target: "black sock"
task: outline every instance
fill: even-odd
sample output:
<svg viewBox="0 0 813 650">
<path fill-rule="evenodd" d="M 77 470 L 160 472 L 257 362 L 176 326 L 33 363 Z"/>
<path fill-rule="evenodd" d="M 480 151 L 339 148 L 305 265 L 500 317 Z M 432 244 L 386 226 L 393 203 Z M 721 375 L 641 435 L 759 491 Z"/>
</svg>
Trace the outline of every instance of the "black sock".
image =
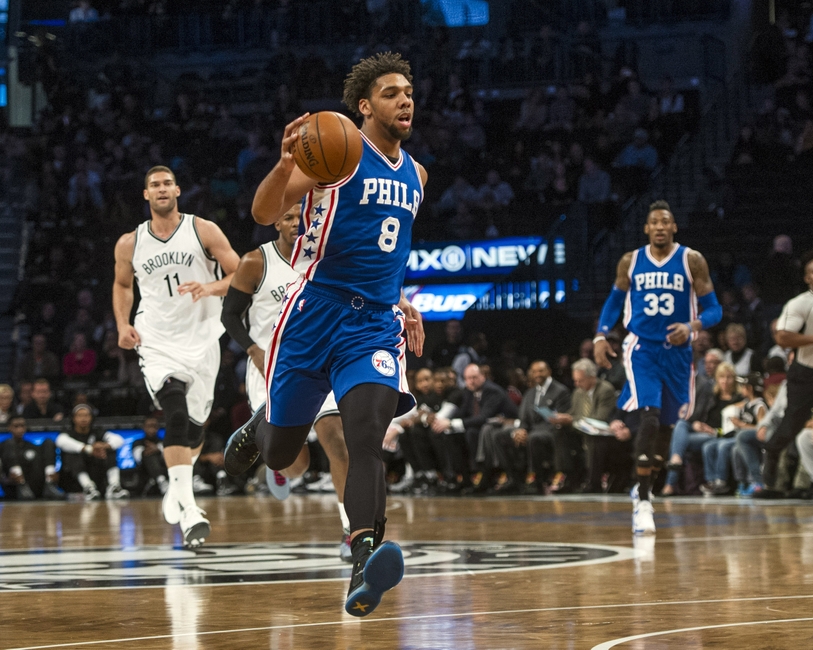
<svg viewBox="0 0 813 650">
<path fill-rule="evenodd" d="M 644 501 L 650 501 L 651 474 L 645 475 L 638 475 L 639 487 L 639 500 Z"/>
</svg>

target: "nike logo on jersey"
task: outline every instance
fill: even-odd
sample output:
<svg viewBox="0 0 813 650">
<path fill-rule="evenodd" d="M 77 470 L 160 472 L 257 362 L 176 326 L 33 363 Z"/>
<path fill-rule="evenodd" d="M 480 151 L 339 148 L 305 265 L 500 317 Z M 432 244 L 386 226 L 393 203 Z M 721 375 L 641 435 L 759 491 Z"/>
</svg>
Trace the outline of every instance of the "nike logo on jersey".
<svg viewBox="0 0 813 650">
<path fill-rule="evenodd" d="M 166 266 L 173 264 L 189 267 L 191 267 L 194 260 L 194 254 L 177 251 L 162 253 L 153 257 L 142 263 L 142 267 L 148 275 L 154 271 Z"/>
<path fill-rule="evenodd" d="M 417 213 L 421 198 L 418 190 L 414 190 L 411 204 L 407 199 L 408 188 L 406 183 L 401 182 L 386 178 L 365 178 L 363 182 L 364 186 L 363 196 L 359 202 L 360 205 L 368 205 L 373 198 L 376 204 L 398 206 L 410 211 L 414 217 Z"/>
<path fill-rule="evenodd" d="M 684 291 L 684 276 L 676 273 L 672 275 L 671 281 L 669 272 L 646 272 L 644 273 L 635 274 L 633 278 L 636 291 L 656 289 L 667 289 L 682 292 Z"/>
</svg>

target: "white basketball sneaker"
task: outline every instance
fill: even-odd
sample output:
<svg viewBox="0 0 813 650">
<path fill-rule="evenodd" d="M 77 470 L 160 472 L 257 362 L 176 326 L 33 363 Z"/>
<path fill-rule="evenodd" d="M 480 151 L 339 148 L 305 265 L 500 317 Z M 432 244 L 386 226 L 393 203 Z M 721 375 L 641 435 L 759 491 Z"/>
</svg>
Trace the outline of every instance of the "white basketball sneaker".
<svg viewBox="0 0 813 650">
<path fill-rule="evenodd" d="M 163 496 L 162 505 L 162 512 L 166 522 L 173 525 L 179 523 L 181 518 L 181 509 L 180 504 L 175 497 L 172 489 L 167 489 Z"/>
<path fill-rule="evenodd" d="M 633 511 L 632 524 L 632 532 L 636 535 L 648 535 L 655 534 L 654 513 L 654 509 L 650 501 L 639 501 Z"/>
<path fill-rule="evenodd" d="M 266 482 L 271 494 L 280 501 L 285 500 L 289 495 L 291 491 L 290 481 L 284 476 L 280 472 L 266 468 Z"/>
<path fill-rule="evenodd" d="M 210 523 L 204 516 L 206 512 L 196 506 L 192 508 L 181 509 L 180 522 L 181 530 L 183 534 L 185 545 L 192 548 L 202 545 L 206 537 L 208 537 L 211 531 Z"/>
</svg>

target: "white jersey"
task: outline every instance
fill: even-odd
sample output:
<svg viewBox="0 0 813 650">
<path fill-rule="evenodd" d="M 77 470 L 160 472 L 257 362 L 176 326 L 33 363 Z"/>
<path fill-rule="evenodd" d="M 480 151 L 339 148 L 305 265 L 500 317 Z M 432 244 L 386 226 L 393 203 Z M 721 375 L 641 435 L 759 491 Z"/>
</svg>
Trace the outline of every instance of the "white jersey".
<svg viewBox="0 0 813 650">
<path fill-rule="evenodd" d="M 204 357 L 224 331 L 220 318 L 222 307 L 222 298 L 213 296 L 205 297 L 194 303 L 190 294 L 178 295 L 178 287 L 185 282 L 209 283 L 220 279 L 221 273 L 218 262 L 207 253 L 197 231 L 195 215 L 181 214 L 181 220 L 175 231 L 165 241 L 152 233 L 150 220 L 140 224 L 136 230 L 132 262 L 141 297 L 134 324 L 144 346 L 176 352 L 190 359 Z"/>
<path fill-rule="evenodd" d="M 264 269 L 262 278 L 252 298 L 252 302 L 247 313 L 247 328 L 251 337 L 260 348 L 267 349 L 270 341 L 274 322 L 278 316 L 286 288 L 292 282 L 298 279 L 300 274 L 291 267 L 291 263 L 281 255 L 275 242 L 269 242 L 259 247 L 263 259 Z"/>
</svg>

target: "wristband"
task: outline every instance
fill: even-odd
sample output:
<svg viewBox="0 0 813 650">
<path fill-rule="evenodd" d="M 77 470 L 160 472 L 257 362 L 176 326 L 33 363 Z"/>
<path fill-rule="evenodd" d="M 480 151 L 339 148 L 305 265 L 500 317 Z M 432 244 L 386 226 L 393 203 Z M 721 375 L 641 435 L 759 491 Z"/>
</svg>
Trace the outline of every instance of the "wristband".
<svg viewBox="0 0 813 650">
<path fill-rule="evenodd" d="M 594 337 L 592 341 L 594 345 L 598 342 L 604 340 L 606 340 L 606 336 L 603 334 L 599 334 Z"/>
<path fill-rule="evenodd" d="M 89 444 L 86 444 L 84 447 L 84 452 L 89 455 L 92 454 L 93 450 L 93 446 Z"/>
</svg>

